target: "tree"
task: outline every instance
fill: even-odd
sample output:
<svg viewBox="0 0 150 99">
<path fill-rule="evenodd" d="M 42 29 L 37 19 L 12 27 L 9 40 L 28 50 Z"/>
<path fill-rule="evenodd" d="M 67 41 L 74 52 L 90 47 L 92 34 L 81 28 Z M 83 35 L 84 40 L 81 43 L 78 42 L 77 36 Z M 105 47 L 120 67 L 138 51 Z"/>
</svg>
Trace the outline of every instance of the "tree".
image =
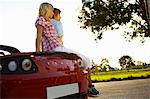
<svg viewBox="0 0 150 99">
<path fill-rule="evenodd" d="M 111 67 L 110 68 L 109 61 L 107 58 L 103 58 L 101 61 L 101 65 L 102 71 L 109 71 Z"/>
<path fill-rule="evenodd" d="M 91 72 L 94 73 L 95 72 L 99 72 L 100 68 L 101 69 L 99 65 L 94 62 L 94 60 L 92 60 L 92 65 Z"/>
<path fill-rule="evenodd" d="M 91 65 L 92 63 L 92 67 L 96 67 L 97 65 L 94 61 L 93 59 Z"/>
<path fill-rule="evenodd" d="M 102 37 L 103 32 L 107 30 L 111 30 L 118 29 L 123 26 L 129 28 L 125 31 L 124 32 L 124 37 L 130 40 L 131 39 L 132 39 L 139 36 L 142 37 L 150 37 L 150 33 L 148 29 L 149 25 L 148 23 L 148 19 L 146 15 L 146 12 L 144 2 L 143 0 L 135 0 L 135 2 L 131 2 L 131 0 L 82 0 L 83 5 L 79 16 L 78 17 L 81 24 L 81 28 L 85 29 L 90 28 L 93 33 L 96 34 L 96 39 L 101 39 Z M 131 31 L 128 31 L 129 30 Z"/>
<path fill-rule="evenodd" d="M 135 66 L 135 63 L 134 65 L 132 57 L 128 56 L 129 55 L 125 55 L 123 56 L 119 59 L 120 67 L 121 65 L 122 69 L 128 69 L 133 66 Z"/>
</svg>

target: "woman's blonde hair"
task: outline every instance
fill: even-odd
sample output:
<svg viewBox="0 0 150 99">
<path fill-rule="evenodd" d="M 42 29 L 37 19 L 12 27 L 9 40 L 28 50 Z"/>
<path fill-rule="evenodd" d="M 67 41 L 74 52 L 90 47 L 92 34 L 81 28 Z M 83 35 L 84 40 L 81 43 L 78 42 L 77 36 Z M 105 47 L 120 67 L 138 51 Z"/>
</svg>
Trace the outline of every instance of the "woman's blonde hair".
<svg viewBox="0 0 150 99">
<path fill-rule="evenodd" d="M 45 15 L 47 11 L 47 9 L 53 9 L 53 6 L 49 3 L 45 2 L 41 4 L 39 10 L 39 16 L 45 16 Z"/>
</svg>

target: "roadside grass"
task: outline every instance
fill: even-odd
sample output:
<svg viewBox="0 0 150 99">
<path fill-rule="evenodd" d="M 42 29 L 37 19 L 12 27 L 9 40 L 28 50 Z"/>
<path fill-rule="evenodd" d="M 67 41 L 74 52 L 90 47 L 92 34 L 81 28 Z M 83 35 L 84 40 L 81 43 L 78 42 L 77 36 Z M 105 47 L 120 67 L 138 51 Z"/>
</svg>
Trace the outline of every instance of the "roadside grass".
<svg viewBox="0 0 150 99">
<path fill-rule="evenodd" d="M 128 70 L 117 71 L 103 72 L 99 72 L 93 73 L 91 74 L 91 78 L 93 82 L 102 82 L 113 81 L 128 80 L 135 79 L 139 79 L 150 78 L 150 69 L 141 69 L 137 70 L 132 70 L 126 71 Z"/>
</svg>

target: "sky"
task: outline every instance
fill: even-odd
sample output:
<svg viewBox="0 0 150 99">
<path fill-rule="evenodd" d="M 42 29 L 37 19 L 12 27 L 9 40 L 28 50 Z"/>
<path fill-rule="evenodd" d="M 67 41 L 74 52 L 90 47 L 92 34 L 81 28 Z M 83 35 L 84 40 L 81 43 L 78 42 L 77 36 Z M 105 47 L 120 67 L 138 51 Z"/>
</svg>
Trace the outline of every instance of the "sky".
<svg viewBox="0 0 150 99">
<path fill-rule="evenodd" d="M 129 55 L 130 56 L 135 60 L 139 60 L 144 61 L 150 63 L 150 39 L 148 38 L 144 44 L 140 43 L 138 38 L 130 42 L 126 42 L 123 36 L 123 30 L 106 31 L 103 35 L 103 38 L 99 41 L 97 43 L 94 41 L 95 37 L 91 32 L 90 30 L 84 30 L 80 28 L 80 24 L 78 22 L 78 18 L 79 12 L 81 8 L 81 0 L 0 0 L 0 44 L 3 45 L 8 45 L 13 46 L 19 49 L 20 51 L 25 52 L 34 52 L 35 50 L 35 44 L 36 34 L 35 21 L 38 15 L 38 11 L 40 4 L 44 2 L 48 2 L 50 3 L 55 7 L 61 9 L 62 22 L 64 31 L 64 44 L 66 47 L 79 52 L 90 58 L 92 60 L 93 58 L 96 63 L 100 63 L 101 59 L 105 58 L 109 59 L 110 65 L 114 67 L 118 66 L 118 60 L 121 56 L 125 55 Z"/>
</svg>

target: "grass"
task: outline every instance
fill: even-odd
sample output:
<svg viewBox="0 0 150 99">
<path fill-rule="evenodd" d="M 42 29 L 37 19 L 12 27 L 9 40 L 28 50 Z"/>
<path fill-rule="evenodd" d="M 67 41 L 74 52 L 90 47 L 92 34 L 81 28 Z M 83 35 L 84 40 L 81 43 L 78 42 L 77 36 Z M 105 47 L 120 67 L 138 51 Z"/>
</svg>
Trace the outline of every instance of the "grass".
<svg viewBox="0 0 150 99">
<path fill-rule="evenodd" d="M 143 69 L 139 70 L 134 70 L 126 71 L 128 70 L 121 71 L 117 71 L 105 72 L 101 72 L 93 73 L 91 76 L 92 81 L 95 82 L 110 81 L 125 80 L 134 79 L 149 78 L 150 78 L 150 69 Z"/>
</svg>

